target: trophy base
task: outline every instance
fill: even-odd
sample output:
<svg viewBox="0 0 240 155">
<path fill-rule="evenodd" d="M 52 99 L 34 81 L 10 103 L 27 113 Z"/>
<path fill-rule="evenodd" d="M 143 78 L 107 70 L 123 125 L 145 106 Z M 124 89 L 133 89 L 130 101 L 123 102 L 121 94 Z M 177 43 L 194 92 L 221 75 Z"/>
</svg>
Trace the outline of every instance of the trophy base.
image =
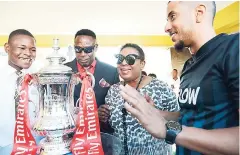
<svg viewBox="0 0 240 155">
<path fill-rule="evenodd" d="M 41 140 L 39 144 L 44 150 L 41 154 L 46 155 L 61 155 L 66 154 L 71 152 L 70 149 L 70 145 L 72 138 L 55 137 L 46 137 Z"/>
</svg>

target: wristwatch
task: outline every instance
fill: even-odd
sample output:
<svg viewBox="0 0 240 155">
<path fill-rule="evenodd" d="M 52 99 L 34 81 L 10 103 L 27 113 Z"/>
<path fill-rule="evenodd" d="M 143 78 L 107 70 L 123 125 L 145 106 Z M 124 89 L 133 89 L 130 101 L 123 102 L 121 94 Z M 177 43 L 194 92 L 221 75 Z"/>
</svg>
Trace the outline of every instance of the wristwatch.
<svg viewBox="0 0 240 155">
<path fill-rule="evenodd" d="M 182 130 L 182 125 L 178 122 L 174 121 L 170 120 L 172 121 L 169 121 L 165 124 L 166 128 L 167 132 L 166 130 L 166 135 L 165 142 L 172 145 L 173 143 L 174 145 L 176 137 Z"/>
</svg>

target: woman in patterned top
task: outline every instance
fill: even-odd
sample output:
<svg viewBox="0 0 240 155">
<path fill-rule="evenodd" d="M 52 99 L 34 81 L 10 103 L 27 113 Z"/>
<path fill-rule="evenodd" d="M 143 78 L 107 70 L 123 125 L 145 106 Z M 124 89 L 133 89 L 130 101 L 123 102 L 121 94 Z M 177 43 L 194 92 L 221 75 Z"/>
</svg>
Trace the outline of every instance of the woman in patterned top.
<svg viewBox="0 0 240 155">
<path fill-rule="evenodd" d="M 157 79 L 153 79 L 152 77 L 146 76 L 141 75 L 143 69 L 145 65 L 145 55 L 142 49 L 138 45 L 129 43 L 122 46 L 120 53 L 115 57 L 118 59 L 117 66 L 119 74 L 124 81 L 111 86 L 105 99 L 107 105 L 110 111 L 109 123 L 114 130 L 114 136 L 120 138 L 122 142 L 124 147 L 122 153 L 124 155 L 168 155 L 170 150 L 170 146 L 163 141 L 165 140 L 160 140 L 153 137 L 139 124 L 137 119 L 134 118 L 125 111 L 124 106 L 123 107 L 125 100 L 121 97 L 119 87 L 120 84 L 127 84 L 135 88 L 143 95 L 154 102 L 151 102 L 154 106 L 162 110 L 173 111 L 180 111 L 179 106 L 175 95 L 171 88 L 165 83 Z"/>
</svg>

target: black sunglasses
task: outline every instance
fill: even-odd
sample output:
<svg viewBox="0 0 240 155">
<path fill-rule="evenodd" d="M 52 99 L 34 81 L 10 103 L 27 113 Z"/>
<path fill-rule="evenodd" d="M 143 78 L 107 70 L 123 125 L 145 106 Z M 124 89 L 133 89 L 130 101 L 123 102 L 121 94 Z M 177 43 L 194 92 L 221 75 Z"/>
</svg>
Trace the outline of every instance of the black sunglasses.
<svg viewBox="0 0 240 155">
<path fill-rule="evenodd" d="M 98 45 L 96 43 L 95 45 L 83 48 L 83 47 L 78 46 L 74 46 L 75 52 L 78 53 L 82 53 L 80 52 L 84 51 L 84 53 L 89 53 L 93 52 L 94 48 Z"/>
<path fill-rule="evenodd" d="M 139 56 L 135 54 L 130 54 L 126 56 L 120 55 L 122 54 L 118 54 L 114 56 L 119 60 L 117 60 L 117 64 L 120 64 L 125 60 L 128 65 L 133 65 L 135 63 L 136 59 L 140 59 L 140 56 Z"/>
</svg>

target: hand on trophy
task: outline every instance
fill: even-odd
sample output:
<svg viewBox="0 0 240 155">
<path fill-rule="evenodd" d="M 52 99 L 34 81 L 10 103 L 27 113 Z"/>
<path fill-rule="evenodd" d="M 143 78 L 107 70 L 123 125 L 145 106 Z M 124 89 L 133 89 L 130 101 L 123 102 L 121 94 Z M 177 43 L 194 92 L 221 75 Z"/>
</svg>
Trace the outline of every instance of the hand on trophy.
<svg viewBox="0 0 240 155">
<path fill-rule="evenodd" d="M 99 121 L 104 122 L 104 123 L 107 122 L 110 115 L 110 111 L 108 105 L 104 104 L 105 105 L 101 105 L 98 109 Z"/>
</svg>

